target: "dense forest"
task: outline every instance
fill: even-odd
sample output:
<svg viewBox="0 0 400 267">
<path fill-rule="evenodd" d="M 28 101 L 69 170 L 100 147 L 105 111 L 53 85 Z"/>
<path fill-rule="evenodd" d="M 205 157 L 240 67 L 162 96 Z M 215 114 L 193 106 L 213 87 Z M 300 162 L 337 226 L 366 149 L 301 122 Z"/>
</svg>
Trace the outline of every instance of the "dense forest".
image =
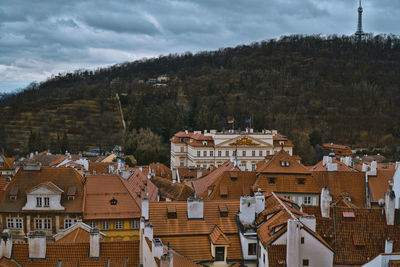
<svg viewBox="0 0 400 267">
<path fill-rule="evenodd" d="M 392 160 L 400 160 L 400 38 L 392 35 L 370 35 L 359 43 L 353 36 L 304 36 L 294 35 L 235 47 L 196 53 L 171 54 L 166 56 L 119 64 L 95 70 L 78 70 L 73 73 L 58 74 L 41 83 L 32 83 L 25 89 L 13 94 L 3 96 L 0 101 L 0 111 L 3 115 L 0 120 L 0 148 L 11 155 L 16 148 L 26 153 L 29 149 L 29 137 L 34 133 L 52 137 L 44 139 L 41 146 L 48 147 L 66 134 L 69 139 L 70 150 L 75 151 L 101 146 L 109 148 L 116 144 L 123 144 L 126 152 L 136 156 L 139 164 L 147 163 L 153 156 L 153 160 L 168 163 L 169 147 L 169 138 L 177 131 L 184 129 L 195 130 L 228 128 L 227 120 L 235 118 L 235 127 L 243 129 L 248 126 L 244 120 L 251 118 L 254 129 L 275 129 L 291 138 L 296 145 L 295 150 L 309 164 L 315 162 L 321 142 L 334 142 L 364 149 L 368 153 L 380 153 Z M 36 114 L 47 110 L 57 102 L 52 120 L 61 120 L 53 127 L 52 121 L 43 119 L 35 121 Z M 170 78 L 166 86 L 156 86 L 148 81 L 162 74 L 167 74 Z M 119 92 L 127 128 L 122 128 L 115 96 Z M 69 112 L 59 110 L 61 106 L 79 102 L 78 107 Z M 31 114 L 34 123 L 23 123 L 25 113 Z M 17 135 L 14 126 L 22 121 L 20 128 L 26 135 Z M 75 121 L 82 121 L 82 113 L 90 117 L 78 125 Z M 156 143 L 153 147 L 143 144 L 152 140 Z M 87 100 L 92 104 L 93 114 L 86 104 Z M 59 118 L 67 114 L 67 119 Z M 96 117 L 93 124 L 92 116 Z"/>
</svg>

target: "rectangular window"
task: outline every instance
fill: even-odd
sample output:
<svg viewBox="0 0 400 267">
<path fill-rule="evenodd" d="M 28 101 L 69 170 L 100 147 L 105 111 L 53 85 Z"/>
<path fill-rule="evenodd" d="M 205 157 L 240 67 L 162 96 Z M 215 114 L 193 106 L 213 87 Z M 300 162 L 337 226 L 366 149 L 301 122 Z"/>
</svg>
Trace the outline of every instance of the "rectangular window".
<svg viewBox="0 0 400 267">
<path fill-rule="evenodd" d="M 266 155 L 270 155 L 270 151 L 266 151 Z"/>
<path fill-rule="evenodd" d="M 304 244 L 304 237 L 301 237 L 301 244 Z"/>
<path fill-rule="evenodd" d="M 261 149 L 259 152 L 259 156 L 262 157 L 263 155 L 263 151 Z"/>
<path fill-rule="evenodd" d="M 252 156 L 255 157 L 256 153 L 255 151 L 252 151 Z"/>
<path fill-rule="evenodd" d="M 268 179 L 268 183 L 272 185 L 276 184 L 276 178 L 275 177 L 271 177 L 269 178 Z"/>
<path fill-rule="evenodd" d="M 248 255 L 256 255 L 256 243 L 251 243 L 249 244 L 248 245 Z"/>
<path fill-rule="evenodd" d="M 64 220 L 64 228 L 66 229 L 72 226 L 72 219 L 68 219 L 70 218 Z"/>
<path fill-rule="evenodd" d="M 242 156 L 245 157 L 246 155 L 246 151 L 242 151 Z"/>
<path fill-rule="evenodd" d="M 213 151 L 210 151 L 210 157 L 213 157 Z"/>
<path fill-rule="evenodd" d="M 109 222 L 107 221 L 103 221 L 103 226 L 102 224 L 103 228 L 102 226 L 103 230 L 108 230 L 109 228 Z"/>
<path fill-rule="evenodd" d="M 44 197 L 44 207 L 49 207 L 50 206 L 49 204 L 50 200 L 49 202 L 49 197 Z"/>
<path fill-rule="evenodd" d="M 68 196 L 68 200 L 74 200 L 74 196 Z"/>
<path fill-rule="evenodd" d="M 10 229 L 14 228 L 14 219 L 12 218 L 7 218 L 7 228 L 11 228 Z"/>
<path fill-rule="evenodd" d="M 44 219 L 43 222 L 43 228 L 46 229 L 51 229 L 51 219 Z"/>
<path fill-rule="evenodd" d="M 180 161 L 180 167 L 184 167 L 184 161 Z"/>
<path fill-rule="evenodd" d="M 139 229 L 139 220 L 137 219 L 133 219 L 135 220 L 132 220 L 131 224 L 131 228 L 134 229 Z"/>
<path fill-rule="evenodd" d="M 92 226 L 92 228 L 96 227 L 96 225 L 95 221 L 91 221 L 89 224 L 91 228 Z"/>
<path fill-rule="evenodd" d="M 229 151 L 225 151 L 225 156 L 228 157 L 229 157 Z"/>
<path fill-rule="evenodd" d="M 225 251 L 225 248 L 223 247 L 216 247 L 215 250 L 215 261 L 224 261 L 225 259 L 224 255 Z"/>
<path fill-rule="evenodd" d="M 221 157 L 222 155 L 222 151 L 218 151 L 218 157 Z"/>
<path fill-rule="evenodd" d="M 305 183 L 305 178 L 297 178 L 297 181 L 299 185 L 304 185 Z"/>
<path fill-rule="evenodd" d="M 206 157 L 207 157 L 207 151 L 203 151 L 203 156 Z"/>
<path fill-rule="evenodd" d="M 20 229 L 24 228 L 23 227 L 23 223 L 22 218 L 15 218 L 15 228 Z"/>
<path fill-rule="evenodd" d="M 311 197 L 309 196 L 305 196 L 304 199 L 304 204 L 307 205 L 311 205 Z"/>
<path fill-rule="evenodd" d="M 252 164 L 252 171 L 255 171 L 256 169 L 256 164 Z"/>
<path fill-rule="evenodd" d="M 184 147 L 181 147 L 180 150 L 180 152 L 184 152 Z"/>
<path fill-rule="evenodd" d="M 35 221 L 35 229 L 42 229 L 42 219 L 38 218 L 36 218 Z"/>
<path fill-rule="evenodd" d="M 200 155 L 200 151 L 197 151 L 197 157 L 198 157 L 202 156 Z"/>
<path fill-rule="evenodd" d="M 307 259 L 303 259 L 303 266 L 309 266 L 309 260 Z"/>
<path fill-rule="evenodd" d="M 117 230 L 121 230 L 122 228 L 122 222 L 118 220 L 119 221 L 115 221 L 115 229 Z"/>
<path fill-rule="evenodd" d="M 42 198 L 41 197 L 37 197 L 36 199 L 37 203 L 36 206 L 38 207 L 42 207 Z"/>
</svg>

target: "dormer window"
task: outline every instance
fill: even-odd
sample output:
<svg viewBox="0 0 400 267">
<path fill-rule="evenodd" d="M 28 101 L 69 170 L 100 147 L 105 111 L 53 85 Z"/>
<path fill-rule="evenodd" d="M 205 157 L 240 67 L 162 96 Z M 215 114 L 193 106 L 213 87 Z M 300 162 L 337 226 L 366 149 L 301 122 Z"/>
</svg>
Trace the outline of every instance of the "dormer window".
<svg viewBox="0 0 400 267">
<path fill-rule="evenodd" d="M 170 204 L 167 208 L 167 216 L 169 219 L 173 219 L 177 218 L 177 216 L 176 207 L 171 205 Z"/>
<path fill-rule="evenodd" d="M 203 146 L 207 146 L 207 141 L 202 141 Z"/>
<path fill-rule="evenodd" d="M 50 205 L 50 201 L 49 197 L 44 197 L 44 207 L 49 207 Z"/>
<path fill-rule="evenodd" d="M 70 200 L 74 200 L 76 193 L 76 187 L 74 186 L 70 186 L 72 187 L 68 187 L 67 194 L 67 199 Z"/>
<path fill-rule="evenodd" d="M 36 207 L 42 207 L 42 197 L 37 197 L 36 200 Z"/>
<path fill-rule="evenodd" d="M 183 143 L 184 143 L 184 138 L 180 138 L 180 142 Z"/>
<path fill-rule="evenodd" d="M 219 205 L 218 208 L 219 208 L 220 216 L 223 217 L 228 217 L 228 207 L 225 205 Z"/>
<path fill-rule="evenodd" d="M 268 178 L 268 183 L 271 185 L 275 185 L 276 183 L 276 178 L 275 177 L 272 177 Z"/>
<path fill-rule="evenodd" d="M 117 205 L 117 200 L 114 198 L 113 197 L 110 201 L 110 204 L 113 205 Z"/>
<path fill-rule="evenodd" d="M 282 168 L 283 167 L 289 167 L 290 166 L 290 162 L 288 161 L 282 161 L 280 163 Z"/>
<path fill-rule="evenodd" d="M 16 200 L 17 198 L 18 191 L 18 187 L 12 187 L 9 194 L 9 199 L 12 200 Z"/>
<path fill-rule="evenodd" d="M 305 178 L 297 178 L 298 185 L 305 185 Z"/>
</svg>

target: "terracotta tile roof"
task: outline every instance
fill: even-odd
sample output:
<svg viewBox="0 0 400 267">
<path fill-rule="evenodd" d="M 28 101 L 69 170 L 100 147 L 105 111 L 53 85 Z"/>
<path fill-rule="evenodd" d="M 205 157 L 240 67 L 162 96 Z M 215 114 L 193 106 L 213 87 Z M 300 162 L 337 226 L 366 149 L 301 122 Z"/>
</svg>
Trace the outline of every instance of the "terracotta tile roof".
<svg viewBox="0 0 400 267">
<path fill-rule="evenodd" d="M 342 208 L 342 207 L 331 208 L 331 218 L 321 218 L 320 207 L 310 206 L 304 206 L 303 211 L 309 214 L 315 215 L 317 220 L 316 227 L 316 231 L 331 245 L 334 250 L 334 265 L 360 265 L 364 264 L 378 255 L 384 252 L 385 244 L 385 239 L 390 238 L 394 240 L 393 247 L 394 251 L 400 251 L 400 212 L 396 209 L 395 226 L 390 226 L 386 225 L 386 217 L 383 209 L 367 209 L 363 208 L 357 209 Z M 351 221 L 347 221 L 342 212 L 353 212 L 355 217 Z"/>
<path fill-rule="evenodd" d="M 389 189 L 391 189 L 391 187 L 389 183 L 390 180 L 392 180 L 395 172 L 395 170 L 377 170 L 377 175 L 375 176 L 369 176 L 368 180 L 370 192 L 371 192 L 372 202 L 373 202 L 377 203 L 381 198 L 384 199 L 385 192 Z"/>
<path fill-rule="evenodd" d="M 42 167 L 50 166 L 49 164 L 53 162 L 55 162 L 61 159 L 63 160 L 65 159 L 65 155 L 63 154 L 51 154 L 47 155 L 46 153 L 39 153 L 41 154 L 34 155 L 32 159 L 28 158 L 18 163 L 21 167 L 25 162 L 40 162 Z"/>
<path fill-rule="evenodd" d="M 2 164 L 0 164 L 0 170 L 12 170 L 16 168 L 14 166 L 15 158 L 8 158 L 3 155 L 4 154 L 0 154 L 0 163 L 4 163 Z"/>
<path fill-rule="evenodd" d="M 332 161 L 332 163 L 336 163 L 337 165 L 337 171 L 353 171 L 353 169 L 348 166 L 342 162 L 341 162 L 335 158 L 333 158 Z M 327 171 L 327 165 L 324 166 L 323 164 L 323 160 L 322 160 L 316 164 L 309 169 L 311 171 Z"/>
<path fill-rule="evenodd" d="M 289 174 L 287 173 L 294 174 L 310 174 L 310 172 L 305 166 L 298 162 L 294 157 L 290 155 L 284 150 L 280 150 L 280 151 L 273 155 L 273 156 L 268 162 L 265 160 L 261 161 L 258 165 L 256 171 L 262 173 L 274 173 Z M 283 162 L 288 162 L 290 166 L 282 166 Z"/>
<path fill-rule="evenodd" d="M 238 232 L 238 227 L 236 221 L 236 215 L 239 210 L 240 203 L 239 200 L 232 201 L 228 200 L 222 201 L 210 201 L 204 200 L 204 220 L 188 220 L 187 215 L 187 201 L 163 202 L 150 202 L 149 215 L 149 219 L 153 227 L 154 237 L 160 238 L 164 244 L 168 244 L 177 252 L 193 261 L 212 261 L 210 235 L 216 224 L 230 242 L 227 258 L 232 260 L 237 259 L 242 259 L 240 243 Z M 168 219 L 167 212 L 169 206 L 175 206 L 177 217 Z M 227 217 L 221 217 L 219 207 L 221 205 L 225 205 L 228 210 Z M 196 246 L 192 245 L 195 239 Z"/>
<path fill-rule="evenodd" d="M 43 167 L 38 171 L 26 171 L 20 168 L 15 175 L 12 180 L 8 183 L 0 200 L 0 212 L 21 212 L 22 208 L 26 203 L 26 193 L 39 184 L 50 181 L 65 192 L 72 186 L 76 186 L 76 194 L 74 200 L 68 200 L 65 193 L 61 193 L 61 204 L 65 209 L 65 213 L 79 213 L 83 212 L 84 179 L 75 169 L 61 167 L 59 168 Z M 12 188 L 18 188 L 17 200 L 10 200 L 8 196 Z"/>
<path fill-rule="evenodd" d="M 157 176 L 169 179 L 170 180 L 172 180 L 172 173 L 171 169 L 170 169 L 165 165 L 161 163 L 153 163 L 149 165 L 150 169 L 151 169 L 155 176 Z"/>
<path fill-rule="evenodd" d="M 181 180 L 192 179 L 199 178 L 204 176 L 210 173 L 210 170 L 208 169 L 198 168 L 190 169 L 187 167 L 178 167 L 177 169 L 179 173 L 179 176 Z M 198 171 L 202 172 L 200 177 L 197 177 Z"/>
<path fill-rule="evenodd" d="M 214 245 L 230 245 L 231 242 L 218 226 L 219 225 L 215 225 L 212 231 L 209 236 L 211 241 Z"/>
<path fill-rule="evenodd" d="M 213 183 L 226 171 L 232 171 L 237 170 L 235 171 L 240 171 L 239 167 L 235 167 L 234 163 L 230 161 L 226 161 L 226 162 L 211 172 L 207 175 L 194 181 L 193 182 L 193 186 L 195 190 L 197 195 L 199 195 L 206 191 L 207 191 L 208 187 Z"/>
<path fill-rule="evenodd" d="M 164 178 L 155 176 L 151 178 L 152 183 L 158 187 L 160 197 L 164 198 L 164 199 L 168 198 L 172 200 L 187 200 L 188 197 L 193 197 L 194 195 L 194 190 L 190 187 L 182 183 L 177 183 L 173 184 L 171 181 L 166 178 Z"/>
<path fill-rule="evenodd" d="M 208 189 L 201 194 L 198 195 L 204 199 L 212 200 L 225 199 L 240 199 L 241 196 L 250 195 L 252 191 L 251 189 L 256 179 L 256 172 L 229 171 L 225 171 L 210 185 L 209 185 Z"/>
<path fill-rule="evenodd" d="M 86 231 L 81 228 L 77 228 L 64 237 L 56 241 L 56 243 L 86 243 L 90 242 L 90 236 L 89 232 Z"/>
<path fill-rule="evenodd" d="M 63 193 L 64 191 L 52 182 L 50 181 L 47 181 L 43 182 L 35 186 L 28 191 L 29 192 L 30 192 L 36 189 L 41 186 L 45 186 L 52 190 L 53 191 L 60 193 Z"/>
<path fill-rule="evenodd" d="M 105 266 L 133 266 L 138 266 L 139 241 L 121 241 L 119 242 L 103 242 L 101 245 L 101 257 L 97 259 L 89 259 L 88 255 L 89 249 L 89 243 L 47 243 L 46 248 L 46 259 L 42 260 L 30 260 L 28 257 L 28 244 L 14 244 L 13 249 L 13 258 L 22 266 L 40 267 L 45 266 L 56 266 L 61 260 L 61 266 L 80 266 L 84 267 Z"/>
<path fill-rule="evenodd" d="M 268 266 L 273 267 L 285 267 L 286 265 L 286 250 L 287 246 L 285 245 L 274 245 L 267 247 L 268 259 Z"/>
<path fill-rule="evenodd" d="M 198 267 L 202 266 L 195 263 L 189 259 L 181 255 L 175 251 L 171 249 L 168 251 L 165 248 L 164 251 L 165 253 L 168 252 L 171 254 L 173 258 L 173 267 Z"/>
<path fill-rule="evenodd" d="M 6 188 L 5 187 L 7 184 L 8 183 L 7 180 L 8 175 L 0 175 L 0 191 L 2 191 Z"/>
<path fill-rule="evenodd" d="M 128 190 L 135 200 L 138 206 L 141 207 L 141 199 L 145 197 L 147 197 L 150 201 L 154 201 L 157 199 L 158 193 L 158 189 L 144 173 L 138 168 L 136 168 L 133 174 L 127 179 L 122 179 L 123 182 Z"/>
<path fill-rule="evenodd" d="M 19 265 L 15 262 L 5 257 L 2 257 L 0 260 L 0 267 L 19 267 Z"/>
<path fill-rule="evenodd" d="M 109 167 L 110 163 L 106 162 L 93 162 L 89 161 L 89 172 L 94 174 L 104 174 L 109 173 Z M 117 161 L 110 164 L 113 164 L 114 168 L 114 170 L 117 169 L 118 165 Z"/>
<path fill-rule="evenodd" d="M 61 163 L 66 159 L 67 159 L 67 156 L 63 155 L 65 156 L 61 156 L 57 158 L 57 159 L 53 161 L 48 163 L 48 166 L 52 167 L 53 166 L 57 165 Z"/>
<path fill-rule="evenodd" d="M 361 172 L 317 172 L 317 171 L 312 174 L 314 182 L 318 187 L 320 192 L 325 186 L 328 188 L 331 195 L 334 200 L 340 197 L 344 194 L 348 194 L 351 198 L 351 202 L 359 207 L 365 207 L 365 174 Z"/>
<path fill-rule="evenodd" d="M 253 187 L 253 191 L 257 191 L 259 189 L 264 192 L 290 193 L 304 193 L 319 194 L 322 188 L 316 183 L 314 178 L 310 175 L 306 175 L 298 174 L 300 175 L 292 174 L 259 174 L 255 182 Z"/>
<path fill-rule="evenodd" d="M 118 175 L 114 174 L 97 174 L 95 175 L 87 175 L 86 186 L 86 198 L 84 214 L 84 219 L 106 219 L 129 218 L 139 218 L 141 214 L 140 207 L 134 198 L 130 193 L 126 185 L 125 180 Z M 112 199 L 116 200 L 116 205 L 111 204 Z"/>
</svg>

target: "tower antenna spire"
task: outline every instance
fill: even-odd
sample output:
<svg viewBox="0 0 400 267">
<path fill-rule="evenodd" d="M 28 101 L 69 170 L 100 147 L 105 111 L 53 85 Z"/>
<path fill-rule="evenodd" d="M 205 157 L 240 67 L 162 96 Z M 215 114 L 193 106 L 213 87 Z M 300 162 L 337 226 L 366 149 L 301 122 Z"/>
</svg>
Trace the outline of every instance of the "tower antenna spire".
<svg viewBox="0 0 400 267">
<path fill-rule="evenodd" d="M 361 41 L 362 37 L 366 34 L 363 32 L 362 23 L 362 16 L 363 10 L 361 2 L 361 0 L 359 0 L 358 15 L 358 21 L 357 30 L 355 34 L 358 39 L 358 41 Z"/>
</svg>

